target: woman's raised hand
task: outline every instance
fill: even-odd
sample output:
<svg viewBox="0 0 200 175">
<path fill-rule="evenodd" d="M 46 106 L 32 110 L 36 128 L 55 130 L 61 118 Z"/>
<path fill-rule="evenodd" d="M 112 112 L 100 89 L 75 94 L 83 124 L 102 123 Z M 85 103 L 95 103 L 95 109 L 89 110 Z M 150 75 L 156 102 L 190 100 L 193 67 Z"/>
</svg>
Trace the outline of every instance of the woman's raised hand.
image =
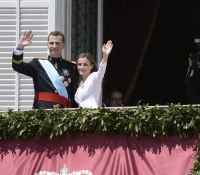
<svg viewBox="0 0 200 175">
<path fill-rule="evenodd" d="M 106 44 L 103 45 L 102 50 L 103 54 L 107 55 L 107 57 L 110 53 L 112 49 L 113 45 L 111 40 L 108 40 Z"/>
<path fill-rule="evenodd" d="M 108 40 L 106 44 L 103 45 L 102 50 L 103 54 L 103 58 L 102 63 L 106 63 L 109 55 L 112 49 L 113 45 L 111 40 Z"/>
</svg>

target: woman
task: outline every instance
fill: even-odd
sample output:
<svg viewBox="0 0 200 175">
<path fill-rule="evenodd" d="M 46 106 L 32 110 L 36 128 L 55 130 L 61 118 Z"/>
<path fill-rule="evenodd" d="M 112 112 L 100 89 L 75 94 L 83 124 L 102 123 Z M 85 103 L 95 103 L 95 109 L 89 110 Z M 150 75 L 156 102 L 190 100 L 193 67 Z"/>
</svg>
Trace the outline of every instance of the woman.
<svg viewBox="0 0 200 175">
<path fill-rule="evenodd" d="M 96 108 L 98 107 L 98 103 L 101 91 L 101 83 L 104 76 L 107 64 L 107 60 L 110 53 L 112 49 L 113 45 L 111 40 L 110 39 L 107 43 L 102 46 L 103 58 L 101 62 L 98 71 L 97 65 L 93 57 L 88 53 L 82 53 L 78 55 L 77 60 L 77 67 L 81 80 L 79 83 L 79 87 L 76 92 L 75 97 L 76 102 L 79 104 L 79 107 L 88 108 Z"/>
</svg>

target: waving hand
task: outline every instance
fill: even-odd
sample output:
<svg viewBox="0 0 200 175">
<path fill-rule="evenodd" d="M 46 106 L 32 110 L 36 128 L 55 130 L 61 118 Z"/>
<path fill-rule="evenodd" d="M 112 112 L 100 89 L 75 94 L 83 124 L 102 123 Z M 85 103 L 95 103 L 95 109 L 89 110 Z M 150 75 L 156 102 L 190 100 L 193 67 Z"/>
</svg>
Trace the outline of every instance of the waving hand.
<svg viewBox="0 0 200 175">
<path fill-rule="evenodd" d="M 113 45 L 111 40 L 108 40 L 107 43 L 102 46 L 103 58 L 103 63 L 106 63 L 109 55 L 112 49 Z"/>
<path fill-rule="evenodd" d="M 21 37 L 18 43 L 18 48 L 23 49 L 25 48 L 23 47 L 29 46 L 32 42 L 33 35 L 34 35 L 30 29 L 29 31 L 25 31 Z"/>
</svg>

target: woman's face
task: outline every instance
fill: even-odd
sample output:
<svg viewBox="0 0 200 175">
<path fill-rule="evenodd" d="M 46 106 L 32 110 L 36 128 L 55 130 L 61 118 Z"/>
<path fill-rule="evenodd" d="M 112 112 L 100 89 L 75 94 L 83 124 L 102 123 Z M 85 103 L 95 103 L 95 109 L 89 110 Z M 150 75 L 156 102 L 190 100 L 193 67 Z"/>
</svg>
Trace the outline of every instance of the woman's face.
<svg viewBox="0 0 200 175">
<path fill-rule="evenodd" d="M 93 65 L 91 65 L 89 60 L 88 59 L 84 57 L 85 58 L 80 58 L 78 59 L 77 68 L 80 76 L 81 75 L 83 77 L 88 77 L 90 75 L 91 71 L 91 70 L 93 67 Z"/>
</svg>

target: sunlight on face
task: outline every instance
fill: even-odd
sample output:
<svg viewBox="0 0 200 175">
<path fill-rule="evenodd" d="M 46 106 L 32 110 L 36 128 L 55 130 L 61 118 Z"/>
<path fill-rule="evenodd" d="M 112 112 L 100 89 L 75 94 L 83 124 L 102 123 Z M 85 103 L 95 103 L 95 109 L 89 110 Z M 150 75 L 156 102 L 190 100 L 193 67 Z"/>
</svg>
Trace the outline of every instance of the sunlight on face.
<svg viewBox="0 0 200 175">
<path fill-rule="evenodd" d="M 89 60 L 86 58 L 79 58 L 78 60 L 77 67 L 79 74 L 83 77 L 88 77 L 90 75 L 91 71 L 91 70 L 93 67 L 93 65 L 91 65 Z"/>
<path fill-rule="evenodd" d="M 62 37 L 58 35 L 59 36 L 55 36 L 51 35 L 49 36 L 49 40 L 47 44 L 49 51 L 51 56 L 55 58 L 61 57 L 62 53 L 62 51 L 65 47 L 66 44 L 62 42 Z"/>
</svg>

